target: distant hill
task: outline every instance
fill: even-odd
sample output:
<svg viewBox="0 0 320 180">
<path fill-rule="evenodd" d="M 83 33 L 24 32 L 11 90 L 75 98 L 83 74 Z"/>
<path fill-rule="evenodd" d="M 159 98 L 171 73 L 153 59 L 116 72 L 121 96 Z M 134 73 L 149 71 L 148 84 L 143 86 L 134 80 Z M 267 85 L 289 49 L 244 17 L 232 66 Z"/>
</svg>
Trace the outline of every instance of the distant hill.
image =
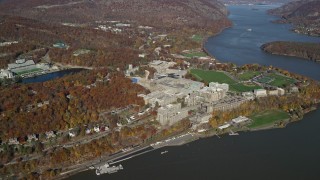
<svg viewBox="0 0 320 180">
<path fill-rule="evenodd" d="M 63 22 L 74 23 L 88 23 L 96 21 L 113 20 L 121 20 L 136 21 L 142 24 L 158 27 L 172 28 L 182 26 L 194 26 L 203 27 L 208 26 L 217 20 L 225 19 L 227 14 L 227 10 L 222 3 L 216 0 L 54 0 L 6 0 L 0 3 L 0 13 L 18 16 L 49 22 L 55 22 L 59 23 Z"/>
<path fill-rule="evenodd" d="M 169 44 L 171 48 L 163 49 L 161 56 L 169 56 L 174 53 L 187 49 L 201 48 L 202 39 L 196 42 L 191 37 L 196 34 L 203 38 L 219 32 L 224 28 L 232 24 L 227 18 L 227 9 L 222 3 L 215 0 L 53 0 L 5 0 L 0 3 L 0 41 L 18 41 L 22 43 L 0 48 L 0 68 L 5 68 L 8 63 L 12 62 L 22 54 L 32 55 L 36 62 L 40 61 L 43 54 L 48 54 L 52 62 L 56 62 L 71 65 L 97 67 L 105 66 L 125 69 L 127 64 L 137 65 L 144 60 L 137 55 L 143 53 L 149 55 L 149 59 L 158 58 L 153 49 Z M 68 49 L 54 48 L 53 44 L 61 41 L 68 45 Z M 83 49 L 91 51 L 78 57 L 73 54 Z M 43 53 L 35 55 L 31 53 L 43 48 Z"/>
<path fill-rule="evenodd" d="M 293 23 L 295 26 L 295 30 L 296 32 L 310 35 L 319 36 L 320 34 L 320 0 L 300 0 L 302 1 L 297 1 L 291 2 L 280 7 L 275 9 L 269 10 L 269 13 L 274 15 L 281 16 L 282 19 L 281 22 L 288 23 Z"/>
<path fill-rule="evenodd" d="M 228 4 L 274 4 L 285 3 L 293 1 L 294 0 L 221 0 L 221 2 Z"/>
</svg>

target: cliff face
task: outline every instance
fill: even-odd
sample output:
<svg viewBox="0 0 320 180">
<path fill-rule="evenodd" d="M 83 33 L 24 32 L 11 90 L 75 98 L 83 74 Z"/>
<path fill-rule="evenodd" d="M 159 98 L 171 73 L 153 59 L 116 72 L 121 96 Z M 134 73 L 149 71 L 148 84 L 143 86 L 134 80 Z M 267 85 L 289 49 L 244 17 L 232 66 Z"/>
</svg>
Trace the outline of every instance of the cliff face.
<svg viewBox="0 0 320 180">
<path fill-rule="evenodd" d="M 223 4 L 216 0 L 54 0 L 6 0 L 0 3 L 0 10 L 2 14 L 7 14 L 45 21 L 61 23 L 63 22 L 74 23 L 88 23 L 96 21 L 111 20 L 122 20 L 137 21 L 142 24 L 154 26 L 164 27 L 189 26 L 204 27 L 218 20 L 226 19 L 227 10 Z"/>
<path fill-rule="evenodd" d="M 270 10 L 269 13 L 275 15 L 280 16 L 282 17 L 282 21 L 288 23 L 293 23 L 295 27 L 296 32 L 310 35 L 319 36 L 320 34 L 320 1 L 318 0 L 304 0 L 300 1 L 297 1 L 291 2 L 280 7 L 275 9 Z"/>
</svg>

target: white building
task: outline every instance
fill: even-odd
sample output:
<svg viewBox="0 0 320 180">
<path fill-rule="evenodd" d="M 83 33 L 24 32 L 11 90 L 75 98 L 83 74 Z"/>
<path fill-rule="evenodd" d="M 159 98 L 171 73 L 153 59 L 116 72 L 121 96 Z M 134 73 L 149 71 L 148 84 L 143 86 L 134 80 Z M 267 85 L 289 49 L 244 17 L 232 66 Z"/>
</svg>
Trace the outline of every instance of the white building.
<svg viewBox="0 0 320 180">
<path fill-rule="evenodd" d="M 254 96 L 253 92 L 243 92 L 242 95 L 245 99 L 250 100 L 254 100 Z"/>
<path fill-rule="evenodd" d="M 8 144 L 11 145 L 18 145 L 19 143 L 18 139 L 16 138 L 11 138 L 8 140 Z"/>
<path fill-rule="evenodd" d="M 269 90 L 268 93 L 269 96 L 278 96 L 279 95 L 279 91 L 277 90 Z"/>
<path fill-rule="evenodd" d="M 85 132 L 86 134 L 90 134 L 91 133 L 91 129 L 89 128 L 87 128 Z"/>
<path fill-rule="evenodd" d="M 48 139 L 56 137 L 55 133 L 53 131 L 49 131 L 45 133 L 46 135 L 47 140 Z"/>
<path fill-rule="evenodd" d="M 290 88 L 290 92 L 293 93 L 298 93 L 299 91 L 298 87 L 297 86 L 293 86 Z"/>
<path fill-rule="evenodd" d="M 162 125 L 171 125 L 178 122 L 179 121 L 187 117 L 188 115 L 188 111 L 184 109 L 181 109 L 181 104 L 179 103 L 175 104 L 170 104 L 164 107 L 162 107 L 158 109 L 157 120 Z"/>
<path fill-rule="evenodd" d="M 217 127 L 221 130 L 226 129 L 230 127 L 230 123 L 229 125 L 228 123 L 224 125 Z"/>
<path fill-rule="evenodd" d="M 158 60 L 155 60 L 150 63 L 149 64 L 150 67 L 155 68 L 158 73 L 162 74 L 166 73 L 166 70 L 170 67 L 174 66 L 177 63 L 173 62 L 170 62 Z"/>
<path fill-rule="evenodd" d="M 100 133 L 100 127 L 99 126 L 95 126 L 94 129 L 94 131 L 98 133 L 99 131 Z"/>
<path fill-rule="evenodd" d="M 225 97 L 226 97 L 227 90 L 228 88 L 223 89 L 215 87 L 204 87 L 204 88 L 198 91 L 199 92 L 199 96 L 203 97 L 205 102 L 211 102 L 219 100 Z"/>
<path fill-rule="evenodd" d="M 177 101 L 177 97 L 173 94 L 171 94 L 161 91 L 155 91 L 146 95 L 142 94 L 138 95 L 139 97 L 143 97 L 145 104 L 150 104 L 154 107 L 158 102 L 158 105 L 163 106 L 164 106 Z"/>
<path fill-rule="evenodd" d="M 139 54 L 138 57 L 143 58 L 147 57 L 146 56 L 146 54 L 142 53 L 144 54 Z"/>
<path fill-rule="evenodd" d="M 8 70 L 9 70 L 15 73 L 21 73 L 19 72 L 29 71 L 35 69 L 37 69 L 36 65 L 33 60 L 27 60 L 27 61 L 24 59 L 18 59 L 20 60 L 16 60 L 16 63 L 8 64 Z"/>
<path fill-rule="evenodd" d="M 0 78 L 6 78 L 10 79 L 14 77 L 12 72 L 9 70 L 7 70 L 1 69 L 0 74 Z"/>
<path fill-rule="evenodd" d="M 35 134 L 32 134 L 27 136 L 27 138 L 28 136 L 27 141 L 30 142 L 33 140 L 37 141 L 38 139 Z"/>
<path fill-rule="evenodd" d="M 71 136 L 71 138 L 76 136 L 77 135 L 73 132 L 69 132 L 68 134 L 70 138 Z"/>
<path fill-rule="evenodd" d="M 247 100 L 244 98 L 240 96 L 232 96 L 228 97 L 228 96 L 218 101 L 215 101 L 211 103 L 207 103 L 205 106 L 207 107 L 207 113 L 212 113 L 214 111 L 226 111 L 231 110 L 238 107 L 242 104 L 246 102 Z"/>
<path fill-rule="evenodd" d="M 232 119 L 232 122 L 236 124 L 247 122 L 251 119 L 248 118 L 243 116 L 240 116 L 234 119 Z"/>
<path fill-rule="evenodd" d="M 280 95 L 281 96 L 285 94 L 285 90 L 281 88 L 277 88 L 279 96 Z"/>
<path fill-rule="evenodd" d="M 225 90 L 227 93 L 229 90 L 229 84 L 223 83 L 222 84 L 214 82 L 210 82 L 212 83 L 209 83 L 209 87 L 219 88 Z"/>
<path fill-rule="evenodd" d="M 255 89 L 254 92 L 254 94 L 257 98 L 262 97 L 266 97 L 267 95 L 267 91 L 264 89 Z"/>
</svg>

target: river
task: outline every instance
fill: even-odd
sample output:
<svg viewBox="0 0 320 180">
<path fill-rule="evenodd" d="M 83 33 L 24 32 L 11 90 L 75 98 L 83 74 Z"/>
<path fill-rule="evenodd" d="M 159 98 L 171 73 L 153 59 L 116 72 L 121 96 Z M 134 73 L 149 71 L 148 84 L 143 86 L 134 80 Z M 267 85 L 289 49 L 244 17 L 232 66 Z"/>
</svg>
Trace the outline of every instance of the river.
<svg viewBox="0 0 320 180">
<path fill-rule="evenodd" d="M 80 173 L 69 178 L 74 180 L 95 179 L 128 180 L 146 179 L 159 180 L 169 179 L 196 180 L 219 179 L 217 180 L 234 179 L 264 180 L 277 179 L 304 180 L 320 180 L 320 132 L 320 109 L 305 115 L 303 121 L 290 124 L 286 128 L 252 132 L 243 132 L 238 136 L 224 136 L 220 138 L 212 137 L 203 139 L 178 147 L 166 147 L 122 162 L 124 169 L 116 174 L 96 176 L 92 170 Z M 207 49 L 219 59 L 239 64 L 256 63 L 276 66 L 309 76 L 315 79 L 320 79 L 320 64 L 299 59 L 266 54 L 259 49 L 261 44 L 275 40 L 291 40 L 317 42 L 317 38 L 310 37 L 289 32 L 290 25 L 269 23 L 275 18 L 264 13 L 271 6 L 255 6 L 259 11 L 251 10 L 252 6 L 229 6 L 230 18 L 234 23 L 234 27 L 223 31 L 220 35 L 210 38 L 206 45 Z M 160 152 L 168 149 L 168 153 L 161 155 Z M 253 31 L 247 31 L 250 27 Z"/>
<path fill-rule="evenodd" d="M 239 65 L 255 63 L 263 65 L 271 65 L 285 69 L 296 73 L 305 75 L 315 79 L 320 80 L 320 63 L 317 63 L 299 58 L 288 57 L 276 55 L 272 55 L 260 50 L 260 46 L 266 42 L 277 41 L 291 41 L 314 42 L 320 43 L 320 37 L 314 37 L 298 34 L 290 31 L 291 25 L 287 24 L 275 24 L 270 22 L 278 18 L 277 17 L 271 16 L 266 13 L 266 10 L 276 6 L 247 6 L 243 5 L 241 6 L 229 6 L 228 9 L 231 13 L 229 17 L 234 23 L 232 28 L 227 29 L 217 36 L 209 38 L 205 46 L 209 53 L 213 55 L 222 62 L 231 62 Z M 253 7 L 259 10 L 252 10 Z M 248 31 L 248 29 L 252 29 L 252 31 Z"/>
</svg>

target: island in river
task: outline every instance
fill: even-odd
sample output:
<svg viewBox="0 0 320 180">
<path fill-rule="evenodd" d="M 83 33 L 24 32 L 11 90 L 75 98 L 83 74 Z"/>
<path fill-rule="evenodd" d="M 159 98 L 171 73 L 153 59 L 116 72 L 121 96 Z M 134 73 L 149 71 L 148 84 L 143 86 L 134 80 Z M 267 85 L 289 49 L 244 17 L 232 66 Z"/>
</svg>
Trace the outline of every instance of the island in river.
<svg viewBox="0 0 320 180">
<path fill-rule="evenodd" d="M 266 43 L 261 46 L 262 50 L 268 53 L 279 55 L 289 56 L 302 58 L 317 62 L 320 62 L 320 45 L 319 43 L 301 42 L 279 41 L 276 41 L 272 42 Z"/>
</svg>

